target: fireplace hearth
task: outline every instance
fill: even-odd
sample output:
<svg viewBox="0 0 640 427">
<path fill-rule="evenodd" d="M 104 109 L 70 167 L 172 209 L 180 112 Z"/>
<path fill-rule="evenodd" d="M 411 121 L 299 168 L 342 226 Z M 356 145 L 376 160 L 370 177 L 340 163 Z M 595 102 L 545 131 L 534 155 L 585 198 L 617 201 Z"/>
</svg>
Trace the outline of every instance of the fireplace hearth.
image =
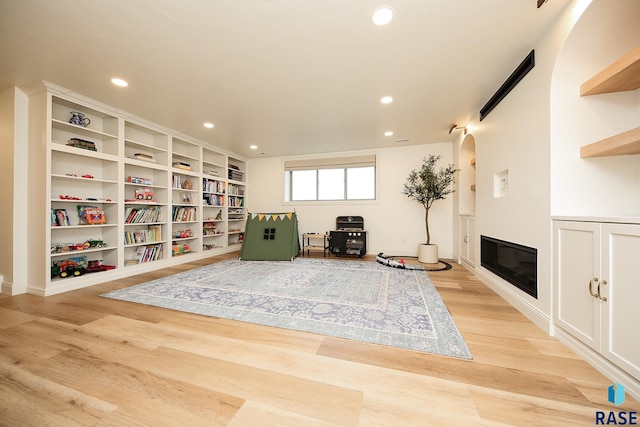
<svg viewBox="0 0 640 427">
<path fill-rule="evenodd" d="M 481 235 L 481 266 L 485 268 L 530 295 L 537 299 L 537 249 L 506 241 L 501 240 L 487 236 Z"/>
</svg>

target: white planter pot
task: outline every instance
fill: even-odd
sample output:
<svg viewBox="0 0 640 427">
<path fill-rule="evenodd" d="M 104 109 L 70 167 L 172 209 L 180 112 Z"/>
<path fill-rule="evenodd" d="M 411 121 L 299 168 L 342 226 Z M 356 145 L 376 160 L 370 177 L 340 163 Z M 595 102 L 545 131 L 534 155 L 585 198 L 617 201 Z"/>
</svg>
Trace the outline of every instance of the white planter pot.
<svg viewBox="0 0 640 427">
<path fill-rule="evenodd" d="M 438 263 L 438 246 L 435 244 L 430 244 L 428 245 L 424 244 L 420 244 L 418 250 L 418 258 L 419 262 L 433 264 Z"/>
</svg>

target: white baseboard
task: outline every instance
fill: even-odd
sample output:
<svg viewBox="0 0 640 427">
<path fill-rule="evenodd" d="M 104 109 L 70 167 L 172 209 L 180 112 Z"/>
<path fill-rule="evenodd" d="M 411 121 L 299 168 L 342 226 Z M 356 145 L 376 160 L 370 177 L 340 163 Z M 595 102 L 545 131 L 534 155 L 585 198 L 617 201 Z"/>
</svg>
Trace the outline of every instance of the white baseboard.
<svg viewBox="0 0 640 427">
<path fill-rule="evenodd" d="M 637 400 L 640 400 L 640 381 L 639 381 L 622 370 L 598 353 L 561 328 L 556 326 L 554 336 L 586 361 L 614 383 L 617 382 L 625 386 L 625 391 Z M 606 390 L 601 391 L 604 394 Z"/>
<path fill-rule="evenodd" d="M 9 283 L 4 281 L 2 276 L 0 276 L 0 294 L 12 296 L 21 294 L 26 292 L 26 288 L 27 290 L 26 284 L 20 285 L 13 283 Z"/>
<path fill-rule="evenodd" d="M 199 260 L 235 251 L 240 247 L 225 247 L 227 248 L 214 249 L 207 251 L 196 252 L 189 254 L 153 262 L 138 264 L 134 266 L 115 269 L 102 273 L 94 275 L 90 273 L 81 276 L 58 280 L 53 284 L 46 288 L 43 284 L 32 284 L 25 289 L 22 293 L 27 293 L 40 296 L 50 296 L 91 286 L 98 284 L 131 276 L 163 268 L 181 264 L 186 262 Z"/>
<path fill-rule="evenodd" d="M 515 292 L 512 285 L 504 283 L 496 276 L 482 268 L 471 269 L 480 280 L 486 285 L 503 298 L 535 324 L 548 334 L 551 335 L 553 330 L 551 318 L 524 299 L 519 294 Z"/>
<path fill-rule="evenodd" d="M 489 272 L 481 268 L 471 268 L 465 264 L 466 268 L 472 272 L 483 282 L 549 335 L 554 336 L 614 383 L 616 381 L 624 385 L 627 392 L 637 400 L 640 400 L 640 382 L 622 370 L 605 358 L 559 327 L 555 326 L 550 318 L 509 289 L 510 285 L 502 284 Z"/>
</svg>

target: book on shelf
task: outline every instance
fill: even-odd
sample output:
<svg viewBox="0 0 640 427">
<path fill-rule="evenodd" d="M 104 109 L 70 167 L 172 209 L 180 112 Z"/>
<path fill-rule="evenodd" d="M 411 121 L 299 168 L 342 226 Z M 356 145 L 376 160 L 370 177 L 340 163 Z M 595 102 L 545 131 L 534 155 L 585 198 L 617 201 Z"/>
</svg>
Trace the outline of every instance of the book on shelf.
<svg viewBox="0 0 640 427">
<path fill-rule="evenodd" d="M 125 224 L 140 223 L 154 223 L 162 221 L 162 212 L 161 208 L 157 206 L 147 207 L 142 208 L 132 207 L 127 207 L 125 210 Z"/>
<path fill-rule="evenodd" d="M 172 221 L 177 222 L 191 222 L 197 220 L 196 211 L 196 207 L 187 207 L 177 206 L 173 208 Z"/>
<path fill-rule="evenodd" d="M 140 246 L 136 251 L 135 255 L 138 263 L 144 263 L 148 262 L 155 261 L 162 258 L 163 248 L 161 244 L 156 245 Z"/>
<path fill-rule="evenodd" d="M 127 178 L 127 182 L 137 184 L 148 185 L 152 185 L 152 181 L 150 178 L 146 178 L 129 176 Z"/>
<path fill-rule="evenodd" d="M 79 225 L 87 225 L 102 224 L 106 223 L 106 217 L 103 209 L 96 206 L 77 205 L 78 221 Z"/>
<path fill-rule="evenodd" d="M 189 171 L 191 171 L 191 166 L 189 163 L 181 162 L 173 162 L 172 166 L 175 168 L 184 170 Z"/>
<path fill-rule="evenodd" d="M 147 243 L 158 242 L 162 241 L 162 233 L 160 225 L 150 225 L 147 229 L 143 229 L 130 231 L 125 231 L 125 244 L 130 245 L 143 243 Z"/>
<path fill-rule="evenodd" d="M 128 158 L 142 160 L 149 162 L 157 162 L 152 154 L 142 153 L 136 153 L 131 156 Z"/>
<path fill-rule="evenodd" d="M 88 150 L 93 151 L 97 151 L 97 149 L 94 142 L 89 141 L 77 138 L 72 138 L 67 142 L 67 146 L 71 146 L 75 148 L 85 149 Z"/>
<path fill-rule="evenodd" d="M 51 225 L 55 227 L 56 226 L 60 227 L 64 226 L 68 226 L 70 225 L 69 221 L 69 217 L 66 209 L 52 209 L 51 220 Z"/>
</svg>

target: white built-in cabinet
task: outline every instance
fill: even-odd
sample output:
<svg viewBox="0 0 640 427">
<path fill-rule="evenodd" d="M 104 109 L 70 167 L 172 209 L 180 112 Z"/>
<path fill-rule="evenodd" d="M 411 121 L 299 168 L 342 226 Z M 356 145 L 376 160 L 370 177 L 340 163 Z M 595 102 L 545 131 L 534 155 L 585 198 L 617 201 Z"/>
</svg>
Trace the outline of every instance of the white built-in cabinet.
<svg viewBox="0 0 640 427">
<path fill-rule="evenodd" d="M 640 224 L 634 224 L 555 220 L 554 227 L 556 302 L 554 316 L 556 325 L 604 357 L 636 380 L 640 380 L 640 342 L 637 329 L 640 324 L 640 311 L 637 306 L 640 299 Z"/>
<path fill-rule="evenodd" d="M 466 265 L 472 268 L 475 267 L 476 259 L 476 245 L 475 222 L 475 215 L 460 215 L 460 226 L 459 230 L 460 242 L 460 253 L 459 255 L 461 264 Z"/>
<path fill-rule="evenodd" d="M 47 296 L 173 264 L 235 250 L 243 240 L 245 220 L 246 161 L 242 158 L 129 116 L 64 90 L 44 86 L 31 93 L 29 102 L 30 160 L 30 193 L 27 219 L 30 223 L 29 250 L 31 255 L 28 292 Z M 82 125 L 69 123 L 73 112 L 81 112 L 85 119 Z"/>
</svg>

